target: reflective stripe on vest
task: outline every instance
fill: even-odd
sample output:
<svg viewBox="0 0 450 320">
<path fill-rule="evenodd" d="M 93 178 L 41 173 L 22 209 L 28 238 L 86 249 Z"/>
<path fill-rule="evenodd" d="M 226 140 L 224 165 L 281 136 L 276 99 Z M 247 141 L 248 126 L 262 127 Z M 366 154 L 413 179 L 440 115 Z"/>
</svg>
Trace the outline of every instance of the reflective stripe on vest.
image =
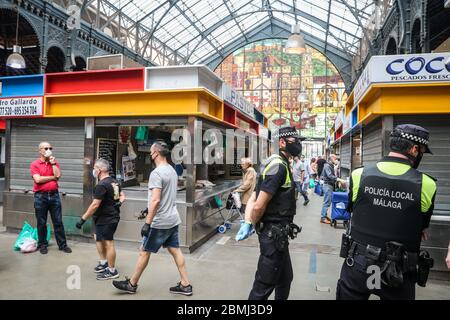
<svg viewBox="0 0 450 320">
<path fill-rule="evenodd" d="M 281 156 L 277 155 L 274 155 L 269 158 L 269 162 L 264 169 L 262 175 L 263 175 L 263 179 L 264 181 L 267 172 L 272 166 L 277 164 L 281 164 L 285 167 L 286 171 L 286 176 L 284 184 L 280 187 L 285 188 L 290 188 L 291 186 L 291 181 L 289 173 L 289 169 L 285 162 L 286 161 L 283 161 Z"/>
</svg>

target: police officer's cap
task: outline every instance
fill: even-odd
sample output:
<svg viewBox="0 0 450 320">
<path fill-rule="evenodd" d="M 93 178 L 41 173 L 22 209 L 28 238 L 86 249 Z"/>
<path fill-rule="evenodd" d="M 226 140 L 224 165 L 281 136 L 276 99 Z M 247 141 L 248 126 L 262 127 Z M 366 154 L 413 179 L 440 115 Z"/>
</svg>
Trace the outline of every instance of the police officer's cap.
<svg viewBox="0 0 450 320">
<path fill-rule="evenodd" d="M 425 153 L 432 153 L 428 145 L 429 143 L 429 131 L 422 127 L 416 125 L 410 124 L 403 124 L 396 126 L 390 136 L 396 137 L 400 137 L 418 144 L 425 146 L 426 149 Z"/>
<path fill-rule="evenodd" d="M 292 137 L 301 140 L 301 141 L 306 139 L 305 137 L 301 137 L 297 132 L 297 130 L 293 127 L 287 126 L 289 127 L 284 127 L 279 129 L 274 133 L 273 137 L 277 139 L 283 138 L 287 138 Z"/>
</svg>

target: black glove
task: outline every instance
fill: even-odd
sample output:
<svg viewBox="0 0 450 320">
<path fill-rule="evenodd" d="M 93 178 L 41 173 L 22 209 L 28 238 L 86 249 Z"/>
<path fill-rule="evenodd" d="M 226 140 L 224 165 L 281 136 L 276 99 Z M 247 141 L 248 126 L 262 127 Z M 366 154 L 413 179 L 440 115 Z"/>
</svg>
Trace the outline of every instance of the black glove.
<svg viewBox="0 0 450 320">
<path fill-rule="evenodd" d="M 143 237 L 147 237 L 150 231 L 150 224 L 145 223 L 142 228 L 141 231 L 141 236 Z"/>
<path fill-rule="evenodd" d="M 138 217 L 139 220 L 145 219 L 148 213 L 148 208 L 145 208 L 145 209 L 141 211 L 139 216 Z"/>
<path fill-rule="evenodd" d="M 85 221 L 82 217 L 79 222 L 76 223 L 76 228 L 81 229 L 83 224 L 87 221 L 86 220 Z"/>
<path fill-rule="evenodd" d="M 114 203 L 114 207 L 119 209 L 121 207 L 122 203 L 121 201 L 117 201 Z"/>
</svg>

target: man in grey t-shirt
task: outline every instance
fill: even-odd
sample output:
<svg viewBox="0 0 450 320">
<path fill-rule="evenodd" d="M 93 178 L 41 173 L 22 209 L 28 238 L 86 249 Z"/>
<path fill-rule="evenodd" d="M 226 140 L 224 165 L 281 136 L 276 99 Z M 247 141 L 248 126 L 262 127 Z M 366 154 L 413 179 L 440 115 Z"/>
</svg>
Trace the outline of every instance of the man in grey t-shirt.
<svg viewBox="0 0 450 320">
<path fill-rule="evenodd" d="M 297 155 L 294 159 L 293 170 L 293 178 L 297 193 L 296 194 L 297 196 L 299 192 L 303 197 L 304 199 L 304 205 L 307 205 L 309 201 L 307 194 L 307 190 L 305 191 L 303 187 L 305 171 L 304 157 L 303 154 L 301 160 Z"/>
<path fill-rule="evenodd" d="M 157 167 L 151 172 L 148 185 L 149 191 L 149 202 L 151 202 L 153 190 L 157 189 L 162 190 L 159 203 L 156 214 L 153 219 L 151 226 L 151 228 L 162 229 L 170 229 L 180 224 L 181 222 L 176 205 L 176 200 L 178 177 L 175 171 L 171 165 L 167 163 Z"/>
<path fill-rule="evenodd" d="M 123 281 L 113 281 L 113 285 L 118 289 L 130 293 L 136 293 L 139 280 L 149 261 L 151 253 L 157 253 L 161 247 L 165 247 L 173 257 L 178 269 L 181 279 L 176 286 L 170 288 L 169 291 L 173 293 L 192 296 L 192 287 L 189 282 L 185 266 L 185 259 L 179 247 L 178 230 L 178 226 L 181 222 L 176 206 L 177 183 L 178 179 L 177 173 L 168 162 L 167 157 L 171 154 L 166 142 L 158 141 L 152 145 L 150 150 L 152 160 L 157 167 L 150 173 L 149 187 L 148 213 L 146 217 L 146 222 L 142 228 L 141 233 L 143 238 L 143 242 L 136 268 L 132 277 Z"/>
</svg>

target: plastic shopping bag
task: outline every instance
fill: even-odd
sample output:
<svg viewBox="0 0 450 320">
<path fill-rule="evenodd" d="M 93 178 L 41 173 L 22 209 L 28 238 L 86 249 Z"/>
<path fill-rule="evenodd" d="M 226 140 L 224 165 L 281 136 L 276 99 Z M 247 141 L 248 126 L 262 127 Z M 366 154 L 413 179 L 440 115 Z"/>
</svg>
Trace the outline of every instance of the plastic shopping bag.
<svg viewBox="0 0 450 320">
<path fill-rule="evenodd" d="M 33 252 L 37 250 L 37 242 L 36 240 L 27 238 L 24 242 L 20 247 L 20 251 L 23 253 L 29 253 Z"/>
<path fill-rule="evenodd" d="M 34 229 L 29 223 L 25 221 L 22 229 L 14 245 L 14 249 L 15 251 L 19 251 L 21 247 L 27 239 L 28 240 L 33 240 L 33 233 Z"/>
<path fill-rule="evenodd" d="M 27 221 L 25 221 L 22 229 L 14 245 L 14 250 L 16 251 L 20 251 L 22 246 L 27 242 L 27 247 L 30 251 L 32 249 L 31 242 L 30 240 L 34 241 L 37 245 L 38 239 L 38 235 L 37 228 L 33 228 Z M 50 224 L 47 224 L 47 242 L 51 241 L 50 240 L 51 235 Z"/>
<path fill-rule="evenodd" d="M 310 178 L 309 183 L 309 188 L 311 189 L 315 188 L 315 180 L 312 178 Z"/>
<path fill-rule="evenodd" d="M 237 192 L 233 192 L 232 195 L 234 202 L 236 206 L 236 208 L 240 209 L 242 205 L 240 197 L 240 194 Z"/>
</svg>

